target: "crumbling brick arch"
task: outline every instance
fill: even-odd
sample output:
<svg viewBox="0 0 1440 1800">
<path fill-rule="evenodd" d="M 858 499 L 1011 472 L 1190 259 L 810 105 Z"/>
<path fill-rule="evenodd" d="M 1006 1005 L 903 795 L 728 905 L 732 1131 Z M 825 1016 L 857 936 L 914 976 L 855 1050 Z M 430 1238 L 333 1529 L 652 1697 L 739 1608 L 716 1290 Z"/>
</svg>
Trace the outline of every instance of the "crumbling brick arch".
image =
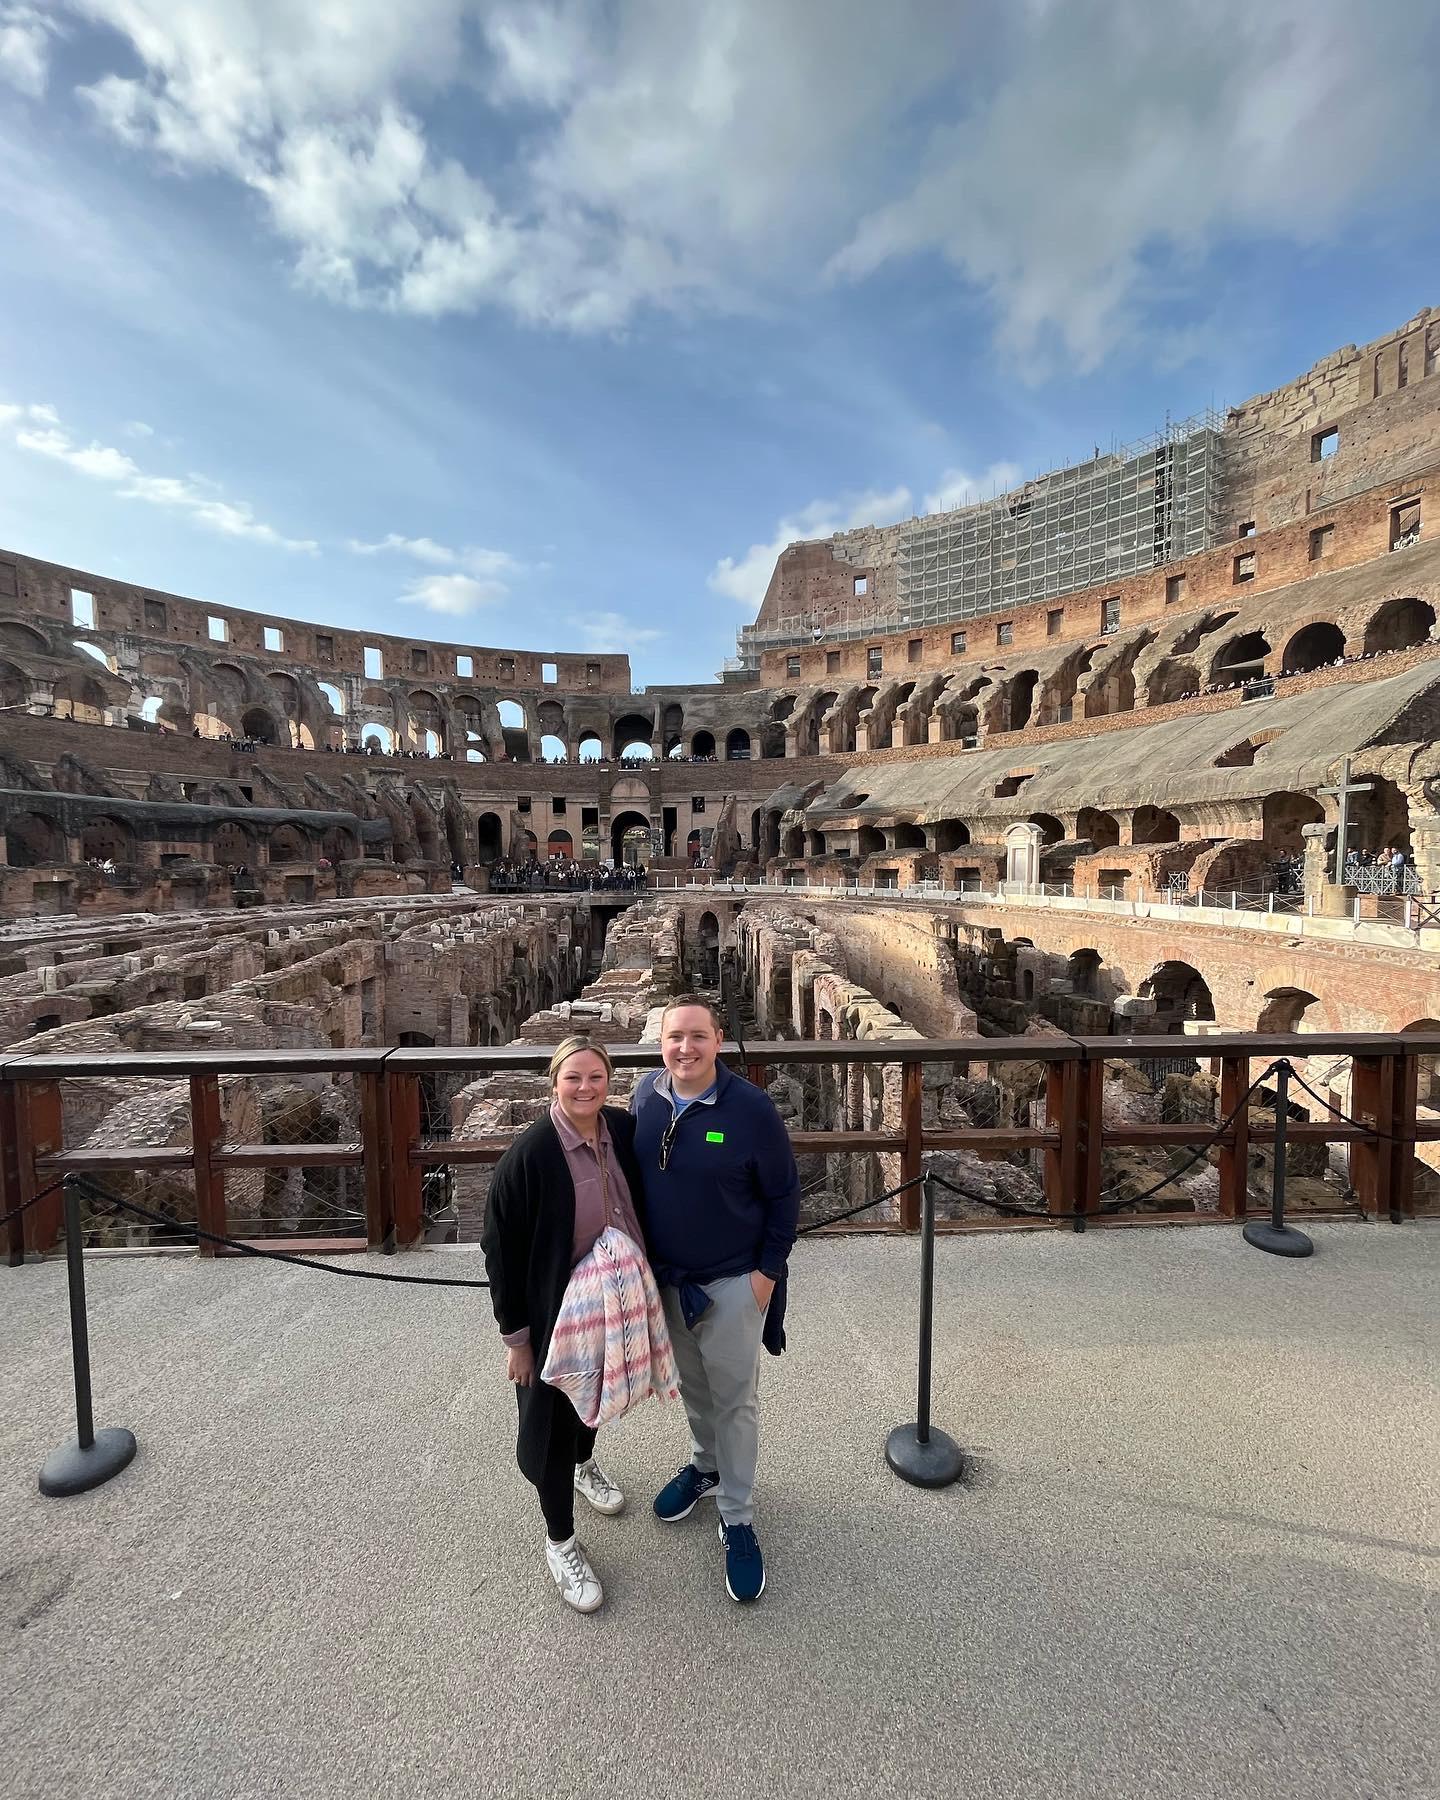
<svg viewBox="0 0 1440 1800">
<path fill-rule="evenodd" d="M 316 856 L 314 843 L 308 833 L 294 823 L 284 822 L 274 826 L 267 836 L 267 858 L 270 863 L 301 862 L 310 863 L 315 861 Z"/>
<path fill-rule="evenodd" d="M 64 837 L 54 821 L 36 812 L 15 812 L 3 820 L 7 865 L 14 868 L 34 868 L 66 860 Z"/>
<path fill-rule="evenodd" d="M 0 660 L 0 708 L 8 709 L 21 707 L 29 700 L 33 683 L 18 665 L 7 660 Z"/>
<path fill-rule="evenodd" d="M 1306 623 L 1293 633 L 1284 645 L 1281 655 L 1281 672 L 1287 674 L 1308 672 L 1345 660 L 1346 640 L 1344 633 L 1333 621 L 1321 618 Z"/>
<path fill-rule="evenodd" d="M 129 824 L 114 816 L 106 814 L 89 818 L 82 829 L 80 851 L 82 860 L 111 860 L 118 864 L 130 865 L 136 861 L 136 844 L 135 833 Z"/>
<path fill-rule="evenodd" d="M 1388 599 L 1371 614 L 1365 624 L 1363 642 L 1365 655 L 1375 655 L 1418 646 L 1431 641 L 1436 623 L 1436 607 L 1415 595 Z"/>
</svg>

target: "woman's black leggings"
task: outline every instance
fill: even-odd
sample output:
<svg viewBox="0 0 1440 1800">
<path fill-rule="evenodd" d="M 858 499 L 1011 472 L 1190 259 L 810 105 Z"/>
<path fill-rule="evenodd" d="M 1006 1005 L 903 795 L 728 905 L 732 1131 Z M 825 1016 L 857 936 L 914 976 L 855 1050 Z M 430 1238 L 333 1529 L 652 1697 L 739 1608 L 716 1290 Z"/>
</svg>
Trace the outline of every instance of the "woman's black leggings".
<svg viewBox="0 0 1440 1800">
<path fill-rule="evenodd" d="M 554 1419 L 545 1467 L 541 1478 L 536 1484 L 549 1538 L 554 1542 L 564 1542 L 574 1535 L 574 1473 L 576 1466 L 587 1461 L 592 1454 L 596 1436 L 595 1430 L 582 1424 L 567 1396 L 559 1395 L 554 1411 Z"/>
</svg>

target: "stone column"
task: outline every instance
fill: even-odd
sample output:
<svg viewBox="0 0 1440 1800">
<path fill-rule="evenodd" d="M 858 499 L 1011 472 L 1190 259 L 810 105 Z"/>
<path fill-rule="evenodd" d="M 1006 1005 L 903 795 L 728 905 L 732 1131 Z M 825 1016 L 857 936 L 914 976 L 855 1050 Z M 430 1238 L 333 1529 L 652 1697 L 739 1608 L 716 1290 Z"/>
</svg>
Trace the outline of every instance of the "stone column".
<svg viewBox="0 0 1440 1800">
<path fill-rule="evenodd" d="M 1416 869 L 1421 885 L 1422 893 L 1427 897 L 1440 891 L 1440 816 L 1414 818 L 1411 825 L 1411 840 Z"/>
</svg>

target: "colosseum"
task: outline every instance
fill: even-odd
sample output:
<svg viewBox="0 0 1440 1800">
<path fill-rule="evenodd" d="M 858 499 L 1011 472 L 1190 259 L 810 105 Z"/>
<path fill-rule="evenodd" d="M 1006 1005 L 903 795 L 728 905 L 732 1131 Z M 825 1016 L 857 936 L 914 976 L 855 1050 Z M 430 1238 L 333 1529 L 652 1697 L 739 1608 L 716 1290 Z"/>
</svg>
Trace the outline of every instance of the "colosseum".
<svg viewBox="0 0 1440 1800">
<path fill-rule="evenodd" d="M 541 1103 L 544 1049 L 582 1020 L 639 1066 L 666 996 L 696 986 L 721 995 L 751 1077 L 766 1081 L 794 1130 L 812 1219 L 875 1202 L 860 1225 L 913 1224 L 915 1197 L 880 1198 L 931 1155 L 957 1227 L 1019 1212 L 1236 1219 L 1266 1202 L 1278 1095 L 1252 1077 L 1287 1044 L 1302 1086 L 1288 1096 L 1290 1201 L 1320 1214 L 1432 1209 L 1440 1160 L 1440 541 L 1440 312 L 1424 311 L 1376 343 L 1337 351 L 1284 387 L 952 512 L 787 547 L 733 662 L 715 681 L 634 690 L 627 657 L 356 634 L 201 601 L 0 550 L 0 1199 L 23 1203 L 58 1169 L 88 1170 L 149 1206 L 156 1221 L 92 1214 L 96 1243 L 192 1242 L 197 1217 L 247 1238 L 409 1246 L 473 1238 L 490 1162 Z M 56 1243 L 58 1200 L 9 1225 L 12 1262 Z"/>
</svg>

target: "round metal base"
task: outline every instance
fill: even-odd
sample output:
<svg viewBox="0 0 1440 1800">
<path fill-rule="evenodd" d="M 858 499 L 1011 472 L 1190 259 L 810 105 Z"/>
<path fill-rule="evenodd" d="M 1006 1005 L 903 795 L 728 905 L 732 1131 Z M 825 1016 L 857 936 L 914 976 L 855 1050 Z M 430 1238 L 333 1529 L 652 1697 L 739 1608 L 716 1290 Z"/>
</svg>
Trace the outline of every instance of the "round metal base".
<svg viewBox="0 0 1440 1800">
<path fill-rule="evenodd" d="M 125 1428 L 108 1428 L 96 1432 L 94 1443 L 86 1449 L 73 1442 L 55 1451 L 46 1459 L 39 1476 L 39 1490 L 47 1496 L 58 1497 L 78 1494 L 99 1486 L 125 1468 L 135 1456 L 138 1445 L 133 1434 Z"/>
<path fill-rule="evenodd" d="M 1269 1220 L 1253 1220 L 1245 1224 L 1242 1234 L 1245 1240 L 1253 1246 L 1277 1255 L 1293 1258 L 1309 1257 L 1313 1252 L 1313 1242 L 1306 1234 L 1287 1226 L 1276 1227 Z"/>
<path fill-rule="evenodd" d="M 944 1432 L 932 1427 L 927 1442 L 921 1443 L 917 1435 L 917 1426 L 912 1423 L 896 1427 L 887 1438 L 885 1456 L 888 1466 L 902 1479 L 913 1485 L 929 1488 L 939 1488 L 950 1485 L 960 1478 L 963 1467 L 963 1454 L 956 1442 Z"/>
</svg>

